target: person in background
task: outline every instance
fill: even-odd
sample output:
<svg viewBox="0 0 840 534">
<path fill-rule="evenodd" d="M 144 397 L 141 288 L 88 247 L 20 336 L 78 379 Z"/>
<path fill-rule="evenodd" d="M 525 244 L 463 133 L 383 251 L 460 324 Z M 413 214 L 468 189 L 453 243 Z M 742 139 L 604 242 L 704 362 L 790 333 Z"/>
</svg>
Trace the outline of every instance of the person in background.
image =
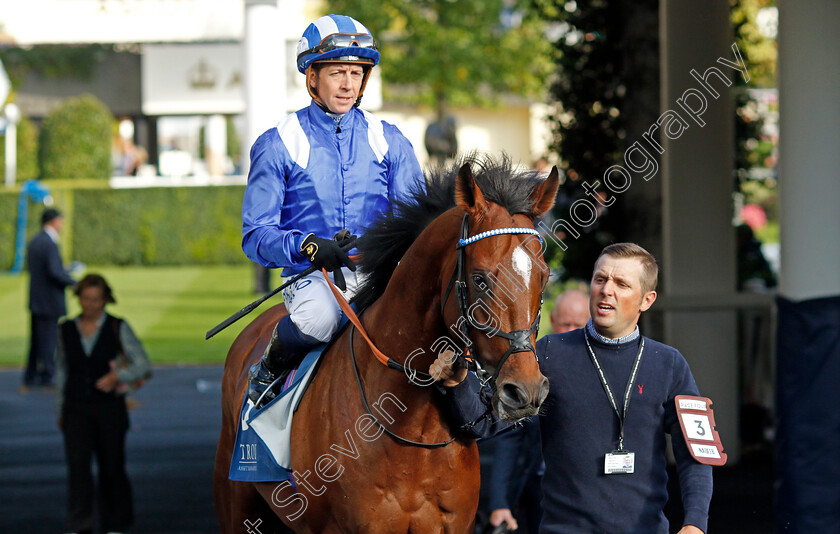
<svg viewBox="0 0 840 534">
<path fill-rule="evenodd" d="M 559 294 L 555 301 L 555 305 L 550 315 L 550 321 L 552 333 L 556 334 L 569 332 L 584 327 L 590 316 L 589 309 L 589 295 L 584 291 L 577 289 L 568 289 Z"/>
<path fill-rule="evenodd" d="M 25 394 L 30 386 L 52 386 L 54 377 L 54 356 L 59 318 L 66 314 L 65 288 L 76 283 L 63 266 L 58 244 L 64 221 L 62 214 L 57 209 L 47 208 L 43 213 L 41 218 L 42 230 L 32 238 L 27 247 L 27 264 L 30 275 L 29 294 L 29 308 L 31 315 L 31 333 L 28 359 L 23 378 L 23 384 L 20 391 Z"/>
<path fill-rule="evenodd" d="M 106 305 L 115 302 L 110 286 L 102 276 L 88 273 L 75 287 L 74 293 L 78 296 L 82 311 L 78 317 L 62 321 L 56 353 L 58 425 L 63 433 L 68 475 L 68 529 L 77 534 L 91 533 L 94 520 L 94 501 L 99 513 L 101 530 L 110 534 L 126 531 L 133 522 L 132 492 L 125 467 L 125 439 L 129 421 L 124 392 L 150 376 L 150 365 L 143 347 L 126 321 L 105 312 Z M 98 471 L 98 498 L 95 490 L 91 466 L 92 456 L 96 456 Z"/>
<path fill-rule="evenodd" d="M 504 433 L 494 438 L 495 444 L 491 474 L 489 480 L 489 507 L 491 511 L 489 521 L 491 527 L 498 527 L 504 523 L 510 529 L 527 534 L 536 534 L 540 519 L 541 482 L 545 467 L 542 457 L 540 440 L 539 419 L 534 417 L 524 422 L 520 429 Z M 554 307 L 550 315 L 552 332 L 558 334 L 584 328 L 590 316 L 588 305 L 589 297 L 583 290 L 569 289 L 557 295 Z M 514 516 L 514 511 L 523 520 L 521 525 Z"/>
</svg>

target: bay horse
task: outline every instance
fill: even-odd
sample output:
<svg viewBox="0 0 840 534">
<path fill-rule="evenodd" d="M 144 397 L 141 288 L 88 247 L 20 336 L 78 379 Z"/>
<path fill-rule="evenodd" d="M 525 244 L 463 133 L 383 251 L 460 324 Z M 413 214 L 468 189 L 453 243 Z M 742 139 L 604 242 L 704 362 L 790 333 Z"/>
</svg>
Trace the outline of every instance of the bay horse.
<svg viewBox="0 0 840 534">
<path fill-rule="evenodd" d="M 547 380 L 540 372 L 533 348 L 548 269 L 542 260 L 542 243 L 534 228 L 534 220 L 552 208 L 559 183 L 556 167 L 544 181 L 533 171 L 515 171 L 507 155 L 497 158 L 471 156 L 445 170 L 427 175 L 425 190 L 417 190 L 411 199 L 396 202 L 359 241 L 359 269 L 368 276 L 353 301 L 373 345 L 390 357 L 401 373 L 380 363 L 355 327 L 346 328 L 322 355 L 319 368 L 298 407 L 292 425 L 292 460 L 295 483 L 253 483 L 229 481 L 228 475 L 240 410 L 247 388 L 247 370 L 262 355 L 275 324 L 286 312 L 282 305 L 273 306 L 240 332 L 227 355 L 222 386 L 222 426 L 214 472 L 215 505 L 223 534 L 288 532 L 282 521 L 297 533 L 434 533 L 463 534 L 472 531 L 479 495 L 480 473 L 476 441 L 463 438 L 448 424 L 446 408 L 426 371 L 440 353 L 471 347 L 471 358 L 494 391 L 489 406 L 506 421 L 535 415 L 548 392 Z"/>
</svg>

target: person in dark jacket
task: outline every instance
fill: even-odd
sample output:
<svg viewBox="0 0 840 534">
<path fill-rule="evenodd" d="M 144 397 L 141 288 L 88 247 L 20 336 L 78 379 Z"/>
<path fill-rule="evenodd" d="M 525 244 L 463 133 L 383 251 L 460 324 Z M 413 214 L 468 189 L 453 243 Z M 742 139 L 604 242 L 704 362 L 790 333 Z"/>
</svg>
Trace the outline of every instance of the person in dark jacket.
<svg viewBox="0 0 840 534">
<path fill-rule="evenodd" d="M 502 434 L 495 438 L 492 468 L 488 483 L 489 493 L 490 525 L 496 528 L 504 522 L 508 528 L 524 534 L 537 533 L 541 515 L 540 505 L 542 478 L 546 467 L 542 460 L 539 418 L 533 417 L 523 423 L 521 428 Z M 557 296 L 551 315 L 551 327 L 554 334 L 564 333 L 585 327 L 590 317 L 587 293 L 576 289 L 569 289 Z M 516 518 L 525 519 L 521 524 Z"/>
<path fill-rule="evenodd" d="M 127 322 L 105 312 L 106 304 L 115 302 L 111 289 L 102 276 L 90 273 L 80 281 L 74 291 L 80 302 L 82 313 L 74 319 L 67 319 L 60 324 L 60 333 L 56 353 L 59 425 L 63 432 L 68 473 L 68 528 L 75 533 L 88 533 L 92 531 L 94 503 L 96 499 L 102 532 L 114 533 L 123 532 L 134 522 L 131 488 L 125 468 L 125 439 L 129 424 L 124 392 L 150 376 L 149 361 L 140 343 Z M 91 463 L 93 455 L 98 461 L 98 500 L 95 497 Z"/>
<path fill-rule="evenodd" d="M 551 383 L 540 420 L 540 435 L 545 468 L 542 490 L 540 534 L 669 534 L 669 524 L 663 510 L 667 501 L 666 434 L 671 434 L 685 516 L 678 534 L 701 534 L 706 532 L 713 487 L 711 466 L 698 463 L 692 456 L 677 419 L 675 400 L 676 395 L 700 396 L 686 359 L 675 349 L 641 335 L 637 326 L 640 314 L 648 310 L 656 299 L 658 269 L 654 257 L 633 243 L 616 243 L 605 248 L 596 262 L 591 280 L 590 319 L 585 328 L 543 337 L 535 347 L 541 371 Z M 453 369 L 451 361 L 441 355 L 428 372 L 443 379 L 444 399 L 456 428 L 461 428 L 465 437 L 488 437 L 508 425 L 486 410 L 478 397 L 478 379 L 461 368 Z"/>
<path fill-rule="evenodd" d="M 42 213 L 42 231 L 35 235 L 29 243 L 27 253 L 27 262 L 30 275 L 29 298 L 29 307 L 31 315 L 31 334 L 28 361 L 24 374 L 22 392 L 31 386 L 52 386 L 54 376 L 54 355 L 56 344 L 58 319 L 66 314 L 65 288 L 77 282 L 64 270 L 58 246 L 59 236 L 63 227 L 63 217 L 58 210 L 50 208 Z"/>
</svg>

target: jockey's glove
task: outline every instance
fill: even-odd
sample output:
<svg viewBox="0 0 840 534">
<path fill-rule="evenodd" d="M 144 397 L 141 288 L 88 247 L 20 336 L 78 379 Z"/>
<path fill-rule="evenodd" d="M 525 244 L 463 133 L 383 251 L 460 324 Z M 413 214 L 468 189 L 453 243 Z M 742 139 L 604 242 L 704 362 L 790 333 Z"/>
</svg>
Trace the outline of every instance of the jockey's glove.
<svg viewBox="0 0 840 534">
<path fill-rule="evenodd" d="M 355 236 L 339 232 L 334 239 L 327 239 L 318 237 L 311 233 L 303 240 L 300 249 L 301 253 L 318 269 L 323 269 L 333 272 L 334 284 L 342 291 L 346 291 L 346 283 L 341 270 L 342 264 L 352 271 L 357 270 L 355 265 L 342 249 L 352 244 L 355 240 Z"/>
</svg>

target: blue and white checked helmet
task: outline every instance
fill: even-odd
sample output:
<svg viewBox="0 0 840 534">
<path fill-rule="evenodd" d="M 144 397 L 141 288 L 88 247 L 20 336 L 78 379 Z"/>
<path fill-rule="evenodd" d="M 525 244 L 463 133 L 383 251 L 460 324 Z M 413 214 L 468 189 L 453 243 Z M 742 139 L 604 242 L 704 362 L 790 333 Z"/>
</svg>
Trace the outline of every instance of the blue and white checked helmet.
<svg viewBox="0 0 840 534">
<path fill-rule="evenodd" d="M 348 16 L 332 14 L 320 18 L 308 26 L 298 44 L 297 51 L 297 68 L 302 73 L 306 73 L 306 69 L 313 63 L 327 61 L 347 63 L 362 63 L 372 67 L 378 64 L 380 56 L 374 39 L 370 31 L 363 24 Z"/>
</svg>

